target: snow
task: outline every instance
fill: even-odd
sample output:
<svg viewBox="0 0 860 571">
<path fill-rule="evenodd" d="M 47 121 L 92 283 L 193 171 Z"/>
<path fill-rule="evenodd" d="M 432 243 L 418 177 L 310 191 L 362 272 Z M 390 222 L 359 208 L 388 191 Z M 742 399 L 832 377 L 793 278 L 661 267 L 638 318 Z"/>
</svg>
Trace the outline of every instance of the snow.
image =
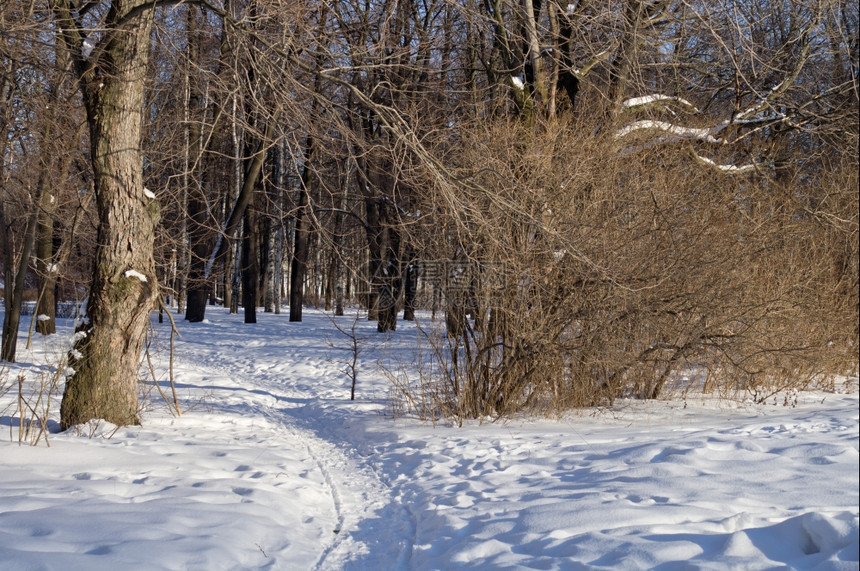
<svg viewBox="0 0 860 571">
<path fill-rule="evenodd" d="M 96 570 L 135 569 L 437 569 L 466 568 L 607 569 L 683 568 L 700 569 L 857 569 L 860 556 L 858 490 L 858 379 L 841 380 L 835 390 L 782 394 L 763 405 L 693 393 L 675 400 L 618 402 L 612 409 L 591 409 L 553 419 L 522 418 L 505 422 L 468 422 L 461 428 L 442 422 L 433 425 L 396 413 L 385 371 L 411 365 L 416 325 L 399 321 L 397 331 L 383 336 L 363 316 L 355 324 L 355 335 L 361 340 L 356 401 L 349 401 L 351 342 L 323 312 L 306 308 L 303 323 L 289 323 L 287 314 L 258 313 L 259 324 L 245 325 L 242 317 L 209 306 L 206 323 L 177 322 L 175 380 L 183 415 L 173 417 L 154 391 L 144 401 L 143 426 L 117 428 L 101 421 L 49 436 L 50 447 L 18 445 L 17 384 L 0 402 L 0 436 L 8 426 L 10 439 L 0 442 L 0 569 Z M 59 334 L 38 338 L 7 371 L 8 382 L 26 371 L 29 385 L 72 343 L 71 321 L 58 320 Z M 167 376 L 169 324 L 154 321 L 153 356 L 162 390 L 170 392 Z M 343 331 L 352 331 L 354 315 L 335 318 Z M 48 423 L 56 430 L 56 410 Z"/>
<path fill-rule="evenodd" d="M 123 274 L 127 278 L 136 278 L 143 282 L 147 282 L 147 277 L 143 274 L 135 270 L 131 269 L 132 270 L 128 270 Z"/>
<path fill-rule="evenodd" d="M 92 52 L 95 46 L 96 41 L 92 37 L 88 37 L 83 40 L 81 50 L 82 48 L 82 55 L 84 58 L 88 58 Z"/>
<path fill-rule="evenodd" d="M 143 190 L 145 196 L 151 199 L 155 199 L 156 197 L 155 193 L 150 190 L 151 189 L 145 188 Z"/>
<path fill-rule="evenodd" d="M 511 75 L 510 78 L 512 83 L 517 89 L 521 91 L 525 89 L 525 86 L 523 81 L 519 76 L 515 76 Z"/>
<path fill-rule="evenodd" d="M 722 140 L 713 136 L 714 133 L 720 131 L 725 126 L 721 126 L 715 129 L 709 128 L 697 128 L 685 127 L 662 121 L 654 120 L 638 120 L 618 130 L 615 135 L 616 138 L 622 138 L 636 131 L 645 130 L 653 130 L 662 131 L 668 133 L 678 140 L 689 139 L 699 140 L 714 144 L 721 144 Z"/>
<path fill-rule="evenodd" d="M 658 102 L 666 102 L 671 101 L 679 103 L 687 107 L 691 108 L 694 112 L 698 112 L 695 106 L 687 100 L 679 97 L 665 95 L 663 94 L 652 94 L 652 95 L 630 98 L 622 102 L 622 107 L 630 109 Z"/>
<path fill-rule="evenodd" d="M 705 164 L 727 173 L 736 174 L 755 170 L 756 166 L 753 164 L 748 164 L 740 166 L 721 164 L 719 164 L 712 160 L 702 156 L 696 155 L 696 159 Z"/>
</svg>

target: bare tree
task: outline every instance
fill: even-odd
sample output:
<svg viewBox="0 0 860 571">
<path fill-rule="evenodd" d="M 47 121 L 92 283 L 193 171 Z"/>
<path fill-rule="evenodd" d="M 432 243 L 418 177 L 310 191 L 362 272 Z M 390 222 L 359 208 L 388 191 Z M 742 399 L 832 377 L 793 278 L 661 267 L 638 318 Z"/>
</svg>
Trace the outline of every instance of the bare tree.
<svg viewBox="0 0 860 571">
<path fill-rule="evenodd" d="M 69 51 L 86 108 L 98 215 L 98 242 L 87 308 L 87 322 L 80 328 L 79 338 L 69 358 L 74 374 L 68 378 L 61 408 L 61 426 L 68 427 L 97 417 L 121 425 L 138 423 L 137 388 L 141 350 L 149 316 L 158 293 L 153 254 L 154 230 L 160 213 L 154 193 L 144 187 L 141 142 L 145 80 L 153 12 L 152 4 L 134 0 L 115 0 L 107 4 L 76 6 L 69 0 L 56 0 L 52 6 L 63 40 Z"/>
</svg>

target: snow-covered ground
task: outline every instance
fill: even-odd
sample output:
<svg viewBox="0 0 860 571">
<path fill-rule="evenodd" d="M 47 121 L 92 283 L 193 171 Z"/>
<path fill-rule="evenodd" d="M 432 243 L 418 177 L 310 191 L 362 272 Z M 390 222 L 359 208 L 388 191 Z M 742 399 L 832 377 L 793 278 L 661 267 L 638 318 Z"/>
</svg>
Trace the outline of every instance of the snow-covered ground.
<svg viewBox="0 0 860 571">
<path fill-rule="evenodd" d="M 306 310 L 303 324 L 289 323 L 287 315 L 258 314 L 261 323 L 246 326 L 238 316 L 210 306 L 206 322 L 192 325 L 179 321 L 175 375 L 184 414 L 176 418 L 154 397 L 140 427 L 118 428 L 101 424 L 50 436 L 50 447 L 19 445 L 16 406 L 17 384 L 0 402 L 0 570 L 52 570 L 390 569 L 858 569 L 858 380 L 849 379 L 835 391 L 781 395 L 766 405 L 735 403 L 702 396 L 673 401 L 621 402 L 611 410 L 589 410 L 559 418 L 435 426 L 391 413 L 388 381 L 377 363 L 404 363 L 415 338 L 415 325 L 400 322 L 394 334 L 378 335 L 372 322 L 357 321 L 357 335 L 363 339 L 356 400 L 349 401 L 349 342 L 322 312 Z M 19 364 L 5 372 L 9 382 L 24 368 L 34 371 L 64 349 L 70 336 L 67 328 L 55 336 L 36 339 L 30 352 L 19 342 Z M 155 366 L 166 389 L 168 324 L 155 324 Z M 344 316 L 337 321 L 348 330 L 355 316 Z"/>
</svg>

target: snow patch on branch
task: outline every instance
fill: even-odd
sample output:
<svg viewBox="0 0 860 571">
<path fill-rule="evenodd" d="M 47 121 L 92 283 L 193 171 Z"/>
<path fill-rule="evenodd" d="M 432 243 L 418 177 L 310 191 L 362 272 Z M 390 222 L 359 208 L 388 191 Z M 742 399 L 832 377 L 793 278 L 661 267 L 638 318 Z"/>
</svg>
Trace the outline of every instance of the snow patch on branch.
<svg viewBox="0 0 860 571">
<path fill-rule="evenodd" d="M 516 76 L 510 76 L 511 81 L 514 86 L 515 87 L 521 91 L 525 90 L 525 86 L 523 81 L 520 77 Z"/>
<path fill-rule="evenodd" d="M 714 144 L 722 144 L 723 140 L 712 136 L 717 132 L 723 129 L 724 125 L 714 128 L 696 128 L 684 127 L 663 121 L 651 120 L 638 120 L 624 127 L 616 132 L 615 138 L 621 138 L 637 131 L 646 130 L 653 130 L 662 131 L 668 133 L 678 140 L 689 139 L 699 140 Z"/>
<path fill-rule="evenodd" d="M 83 40 L 81 47 L 82 57 L 85 59 L 89 57 L 95 47 L 96 41 L 92 37 L 88 37 Z"/>
<path fill-rule="evenodd" d="M 659 94 L 652 94 L 652 95 L 630 98 L 622 102 L 622 107 L 626 109 L 630 109 L 660 102 L 675 102 L 687 107 L 697 113 L 700 111 L 690 102 L 684 98 Z"/>
<path fill-rule="evenodd" d="M 143 191 L 145 196 L 151 199 L 155 199 L 156 195 L 149 189 L 145 187 L 144 187 Z"/>
<path fill-rule="evenodd" d="M 135 270 L 129 270 L 124 273 L 125 278 L 136 278 L 145 283 L 148 281 L 145 275 Z"/>
<path fill-rule="evenodd" d="M 756 104 L 737 114 L 735 118 L 736 122 L 745 120 L 761 112 L 767 105 L 771 97 L 781 90 L 786 83 L 785 79 L 776 85 Z"/>
<path fill-rule="evenodd" d="M 723 164 L 719 164 L 712 160 L 702 156 L 695 154 L 696 160 L 706 165 L 710 166 L 728 174 L 738 174 L 755 170 L 757 165 L 753 163 L 739 166 Z"/>
</svg>

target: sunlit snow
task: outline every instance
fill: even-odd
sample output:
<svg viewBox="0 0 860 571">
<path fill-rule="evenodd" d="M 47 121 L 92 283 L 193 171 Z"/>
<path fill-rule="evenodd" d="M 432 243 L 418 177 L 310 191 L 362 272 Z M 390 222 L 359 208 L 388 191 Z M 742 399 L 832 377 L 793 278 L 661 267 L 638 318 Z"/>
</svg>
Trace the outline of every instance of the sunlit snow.
<svg viewBox="0 0 860 571">
<path fill-rule="evenodd" d="M 688 107 L 697 112 L 698 112 L 694 105 L 687 100 L 679 97 L 663 95 L 664 94 L 654 94 L 650 95 L 626 99 L 622 103 L 622 107 L 630 109 L 658 102 L 676 102 Z"/>
<path fill-rule="evenodd" d="M 31 350 L 19 349 L 18 362 L 3 371 L 9 392 L 1 399 L 0 569 L 96 570 L 347 569 L 363 570 L 516 569 L 858 569 L 858 400 L 856 379 L 842 379 L 829 391 L 776 394 L 763 405 L 693 392 L 658 401 L 620 401 L 612 408 L 586 410 L 556 419 L 521 418 L 502 422 L 426 423 L 405 415 L 391 402 L 390 374 L 412 369 L 420 337 L 414 323 L 398 322 L 397 331 L 383 336 L 364 315 L 336 317 L 341 329 L 360 338 L 356 401 L 349 401 L 351 341 L 323 312 L 306 308 L 303 323 L 289 323 L 287 314 L 258 313 L 259 324 L 245 325 L 242 317 L 209 306 L 205 323 L 178 322 L 174 376 L 183 415 L 174 417 L 149 383 L 140 426 L 119 428 L 96 422 L 49 436 L 50 445 L 28 446 L 20 430 L 16 376 L 25 373 L 30 391 L 71 344 L 71 322 L 59 319 L 57 335 L 34 337 Z M 153 318 L 152 355 L 160 387 L 169 395 L 167 347 L 171 325 Z M 57 430 L 57 410 L 52 411 L 47 427 Z M 18 347 L 26 346 L 26 328 L 22 326 Z M 426 313 L 420 325 L 432 329 Z"/>
<path fill-rule="evenodd" d="M 124 274 L 125 277 L 130 278 L 136 278 L 143 282 L 147 282 L 147 277 L 143 274 L 135 270 L 127 270 Z"/>
</svg>

